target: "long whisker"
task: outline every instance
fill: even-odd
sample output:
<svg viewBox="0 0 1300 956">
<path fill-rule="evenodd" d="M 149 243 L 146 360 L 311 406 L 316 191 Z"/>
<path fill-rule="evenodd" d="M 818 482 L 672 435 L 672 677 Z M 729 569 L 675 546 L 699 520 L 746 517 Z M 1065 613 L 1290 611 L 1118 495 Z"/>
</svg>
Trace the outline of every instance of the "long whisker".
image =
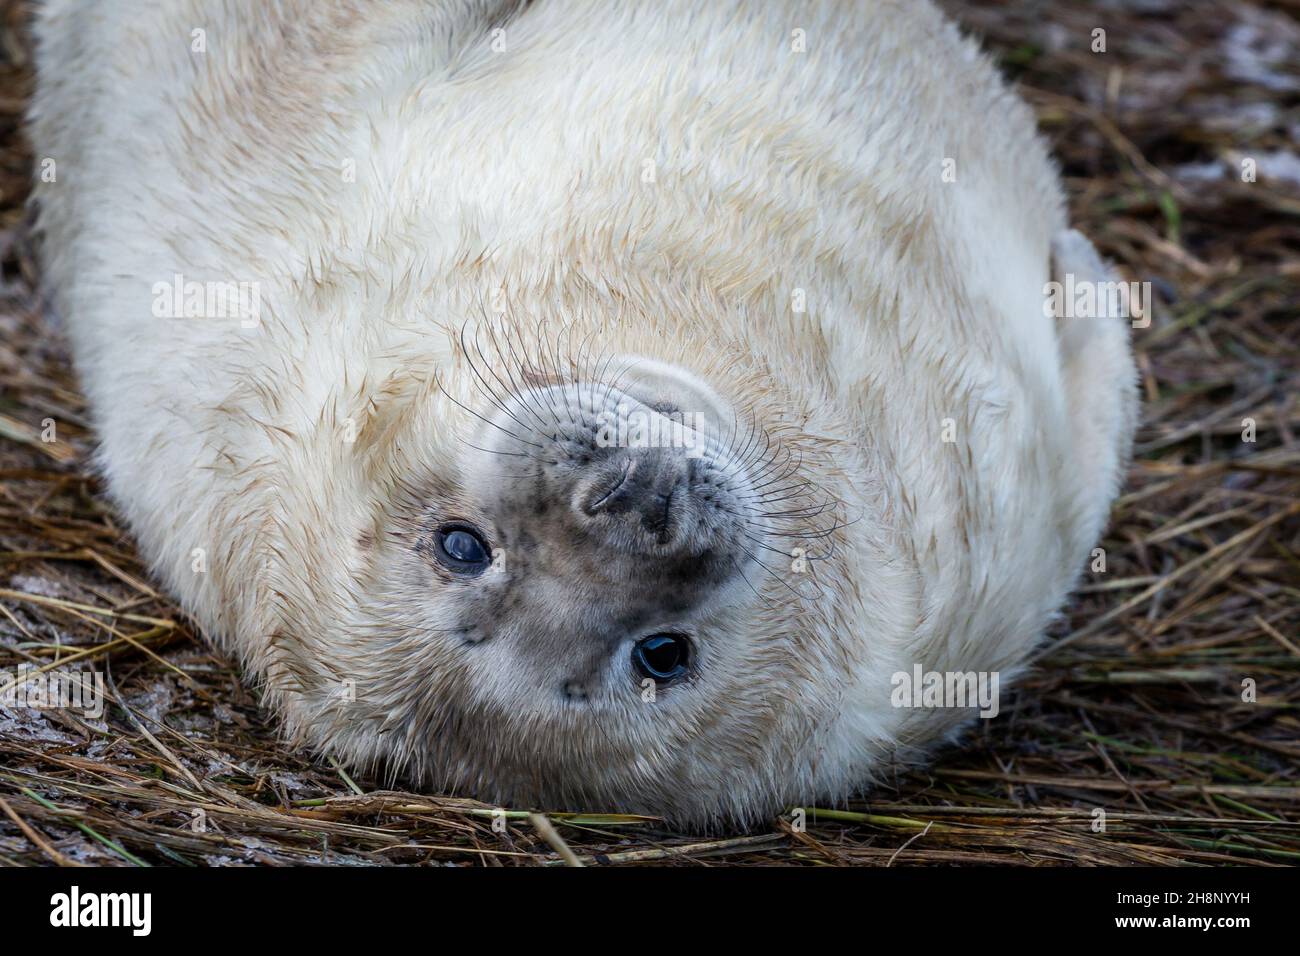
<svg viewBox="0 0 1300 956">
<path fill-rule="evenodd" d="M 520 443 L 540 449 L 544 446 L 523 439 L 499 424 L 485 417 L 461 402 L 449 393 L 442 385 L 435 372 L 434 383 L 444 396 L 462 409 L 485 423 L 509 436 Z"/>
<path fill-rule="evenodd" d="M 511 412 L 507 405 L 498 398 L 478 368 L 465 343 L 465 336 L 468 322 L 462 325 L 460 339 L 461 349 L 473 374 L 479 388 L 498 409 L 527 432 L 532 432 L 531 428 Z M 484 363 L 490 370 L 491 364 L 483 354 L 478 342 L 478 328 L 476 325 L 474 336 L 475 349 Z"/>
</svg>

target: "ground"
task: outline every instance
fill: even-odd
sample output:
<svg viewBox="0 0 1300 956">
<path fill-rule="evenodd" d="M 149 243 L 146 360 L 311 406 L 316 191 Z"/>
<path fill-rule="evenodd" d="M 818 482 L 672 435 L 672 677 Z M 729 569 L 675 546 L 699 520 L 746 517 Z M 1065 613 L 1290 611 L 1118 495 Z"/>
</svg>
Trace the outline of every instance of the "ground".
<svg viewBox="0 0 1300 956">
<path fill-rule="evenodd" d="M 1062 167 L 1075 223 L 1133 280 L 1152 282 L 1151 326 L 1134 331 L 1144 406 L 1135 459 L 1104 542 L 1104 572 L 1092 566 L 1028 678 L 1017 685 L 996 720 L 984 721 L 926 771 L 902 776 L 846 807 L 792 813 L 750 833 L 671 833 L 654 820 L 511 812 L 498 834 L 490 808 L 465 799 L 396 792 L 284 747 L 232 663 L 198 641 L 179 609 L 155 589 L 92 471 L 93 438 L 63 340 L 44 318 L 24 205 L 34 159 L 22 137 L 22 114 L 31 84 L 26 0 L 0 0 L 0 672 L 76 662 L 107 674 L 110 705 L 100 721 L 61 711 L 0 706 L 0 863 L 184 864 L 337 863 L 536 865 L 562 863 L 572 855 L 602 864 L 1286 864 L 1300 861 L 1300 378 L 1300 25 L 1294 0 L 1265 3 L 1160 0 L 948 3 L 951 12 L 994 53 L 1032 105 Z"/>
</svg>

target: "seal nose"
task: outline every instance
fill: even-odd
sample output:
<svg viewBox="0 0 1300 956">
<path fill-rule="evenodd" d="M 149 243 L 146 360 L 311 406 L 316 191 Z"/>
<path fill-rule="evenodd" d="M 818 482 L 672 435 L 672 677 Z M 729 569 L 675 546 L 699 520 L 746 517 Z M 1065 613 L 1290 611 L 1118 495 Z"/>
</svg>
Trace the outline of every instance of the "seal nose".
<svg viewBox="0 0 1300 956">
<path fill-rule="evenodd" d="M 625 450 L 602 463 L 581 483 L 574 502 L 575 508 L 587 523 L 601 523 L 604 519 L 625 530 L 632 528 L 650 537 L 660 546 L 685 542 L 697 525 L 691 483 L 690 459 L 676 450 L 665 448 Z"/>
</svg>

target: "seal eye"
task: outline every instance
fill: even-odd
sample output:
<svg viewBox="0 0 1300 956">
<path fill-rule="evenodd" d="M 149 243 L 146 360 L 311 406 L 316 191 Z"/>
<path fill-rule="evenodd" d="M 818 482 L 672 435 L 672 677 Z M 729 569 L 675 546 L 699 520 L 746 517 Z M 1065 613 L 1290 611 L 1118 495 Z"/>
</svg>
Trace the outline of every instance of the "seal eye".
<svg viewBox="0 0 1300 956">
<path fill-rule="evenodd" d="M 633 664 L 641 675 L 663 683 L 679 678 L 686 672 L 690 654 L 689 640 L 684 635 L 664 633 L 652 635 L 641 640 L 634 646 L 632 654 Z"/>
<path fill-rule="evenodd" d="M 439 527 L 435 535 L 435 553 L 440 563 L 457 573 L 468 575 L 480 574 L 490 563 L 490 549 L 475 529 L 464 525 L 449 525 Z"/>
</svg>

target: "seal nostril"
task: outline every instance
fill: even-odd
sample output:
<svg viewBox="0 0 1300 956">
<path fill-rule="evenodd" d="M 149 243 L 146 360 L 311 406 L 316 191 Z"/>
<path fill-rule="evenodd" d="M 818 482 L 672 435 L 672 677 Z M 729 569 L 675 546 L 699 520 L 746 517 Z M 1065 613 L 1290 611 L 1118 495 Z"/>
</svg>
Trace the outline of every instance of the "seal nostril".
<svg viewBox="0 0 1300 956">
<path fill-rule="evenodd" d="M 635 459 L 629 458 L 624 464 L 622 472 L 615 477 L 611 485 L 604 491 L 597 490 L 583 505 L 583 509 L 587 514 L 592 515 L 615 501 L 627 484 L 629 479 L 635 470 L 636 464 Z"/>
<path fill-rule="evenodd" d="M 677 492 L 677 486 L 673 485 L 665 492 L 654 492 L 652 502 L 643 510 L 641 522 L 644 528 L 651 533 L 662 537 L 666 535 L 670 526 L 672 502 Z"/>
</svg>

